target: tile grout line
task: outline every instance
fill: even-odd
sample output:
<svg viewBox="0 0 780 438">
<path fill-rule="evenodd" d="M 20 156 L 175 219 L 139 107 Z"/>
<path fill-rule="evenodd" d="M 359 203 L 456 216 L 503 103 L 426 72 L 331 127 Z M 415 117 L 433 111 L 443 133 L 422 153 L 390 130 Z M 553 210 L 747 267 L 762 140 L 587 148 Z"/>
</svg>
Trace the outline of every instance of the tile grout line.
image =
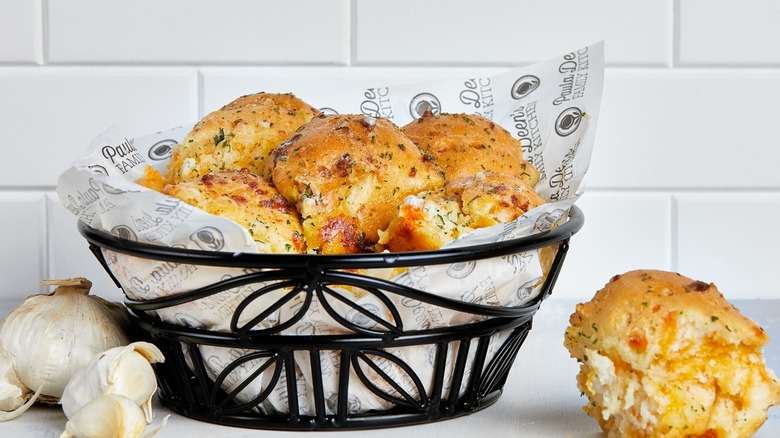
<svg viewBox="0 0 780 438">
<path fill-rule="evenodd" d="M 679 61 L 680 31 L 681 27 L 680 12 L 681 7 L 680 0 L 671 0 L 672 28 L 670 55 L 670 68 L 675 69 L 679 67 Z"/>
<path fill-rule="evenodd" d="M 48 64 L 49 52 L 49 17 L 48 0 L 39 0 L 40 14 L 40 23 L 41 27 L 40 32 L 40 58 L 37 63 L 42 66 Z"/>
<path fill-rule="evenodd" d="M 671 240 L 669 249 L 670 251 L 670 270 L 673 272 L 678 272 L 679 268 L 679 264 L 678 255 L 679 253 L 677 245 L 678 241 L 678 219 L 679 207 L 677 198 L 674 193 L 670 193 L 670 240 Z"/>
<path fill-rule="evenodd" d="M 50 62 L 47 58 L 42 66 L 38 61 L 25 62 L 19 61 L 0 61 L 0 69 L 36 67 L 43 69 L 109 69 L 116 68 L 139 69 L 175 69 L 198 68 L 241 69 L 266 69 L 311 68 L 336 69 L 344 70 L 351 69 L 379 70 L 388 69 L 511 69 L 529 65 L 533 62 L 514 65 L 502 62 L 390 62 L 358 62 L 354 59 L 353 64 L 314 62 L 245 62 L 241 61 L 205 62 L 195 60 L 164 63 L 156 61 L 130 62 L 109 61 L 101 62 L 76 62 L 66 61 Z M 676 61 L 673 70 L 694 73 L 708 72 L 714 70 L 735 74 L 742 73 L 750 74 L 763 73 L 777 74 L 780 70 L 780 63 L 764 64 L 716 63 L 692 63 L 681 65 Z M 636 72 L 659 73 L 670 70 L 670 64 L 674 61 L 667 61 L 666 64 L 632 64 L 610 63 L 605 66 L 607 71 L 624 72 L 629 71 Z M 44 49 L 48 59 L 48 48 Z M 670 55 L 671 59 L 680 55 Z"/>
<path fill-rule="evenodd" d="M 352 67 L 356 65 L 357 53 L 357 0 L 350 0 L 349 16 L 350 26 L 349 45 L 350 57 L 349 55 L 348 67 Z"/>
<path fill-rule="evenodd" d="M 51 230 L 53 223 L 50 192 L 45 190 L 42 197 L 43 199 L 43 217 L 44 217 L 42 234 L 43 240 L 41 247 L 42 254 L 41 259 L 41 265 L 39 269 L 40 280 L 43 280 L 53 278 L 53 266 L 54 262 L 52 254 L 52 241 L 51 237 L 53 234 L 52 230 Z M 41 292 L 44 292 L 43 287 Z"/>
<path fill-rule="evenodd" d="M 195 92 L 196 96 L 196 120 L 202 118 L 201 114 L 205 114 L 205 102 L 204 104 L 205 96 L 205 88 L 204 83 L 203 74 L 200 68 L 196 68 L 196 88 Z"/>
</svg>

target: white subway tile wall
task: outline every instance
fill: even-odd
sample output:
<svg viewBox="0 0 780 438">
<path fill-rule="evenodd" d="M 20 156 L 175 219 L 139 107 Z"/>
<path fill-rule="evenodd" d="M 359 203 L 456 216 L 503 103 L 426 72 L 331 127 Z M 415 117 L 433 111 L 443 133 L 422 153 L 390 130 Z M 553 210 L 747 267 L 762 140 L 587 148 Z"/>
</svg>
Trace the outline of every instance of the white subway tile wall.
<svg viewBox="0 0 780 438">
<path fill-rule="evenodd" d="M 15 1 L 9 0 L 2 0 L 0 4 L 2 11 L 0 15 L 0 63 L 8 62 L 34 64 L 42 62 L 43 35 L 42 28 L 42 0 Z"/>
<path fill-rule="evenodd" d="M 226 1 L 189 0 L 124 2 L 117 0 L 0 0 L 0 134 L 6 165 L 0 175 L 0 225 L 4 231 L 0 254 L 1 300 L 14 300 L 38 291 L 41 279 L 83 275 L 93 280 L 97 294 L 120 301 L 121 293 L 94 259 L 76 229 L 75 218 L 61 206 L 55 192 L 58 175 L 85 150 L 96 135 L 115 124 L 132 137 L 191 122 L 237 96 L 257 91 L 292 91 L 304 98 L 338 93 L 346 87 L 360 87 L 497 73 L 507 68 L 546 59 L 597 41 L 605 40 L 607 68 L 601 117 L 585 192 L 579 204 L 586 214 L 585 228 L 571 240 L 571 251 L 554 293 L 555 297 L 588 300 L 612 275 L 638 268 L 667 269 L 719 285 L 728 298 L 779 298 L 780 290 L 771 277 L 780 262 L 778 220 L 780 213 L 780 142 L 776 128 L 780 119 L 780 54 L 775 43 L 780 37 L 780 6 L 772 0 L 753 0 L 748 4 L 722 0 L 617 1 L 584 2 L 572 0 L 549 2 L 523 0 L 386 2 L 364 0 Z"/>
<path fill-rule="evenodd" d="M 610 60 L 613 64 L 665 66 L 670 62 L 673 20 L 671 1 L 607 0 L 588 2 L 573 0 L 559 0 L 554 2 L 495 0 L 477 2 L 466 0 L 429 0 L 422 3 L 415 0 L 400 0 L 389 2 L 356 0 L 356 58 L 357 63 L 414 65 L 425 64 L 497 64 L 508 65 L 539 61 L 593 42 L 607 40 Z"/>
<path fill-rule="evenodd" d="M 216 3 L 206 0 L 170 0 L 166 1 L 144 0 L 130 2 L 89 0 L 48 0 L 49 61 L 54 64 L 154 63 L 159 64 L 269 63 L 332 64 L 347 65 L 350 57 L 350 10 L 348 0 L 332 0 L 324 2 L 305 0 L 278 1 L 229 0 Z"/>
<path fill-rule="evenodd" d="M 24 292 L 32 293 L 37 291 L 37 286 L 47 275 L 46 257 L 48 241 L 46 214 L 45 192 L 35 190 L 22 192 L 10 191 L 0 191 L 0 229 L 2 229 L 2 241 L 0 253 L 0 264 L 2 272 L 2 288 L 0 300 L 10 295 L 23 296 Z"/>
<path fill-rule="evenodd" d="M 680 45 L 679 64 L 687 66 L 734 66 L 780 66 L 780 52 L 777 47 L 777 42 L 780 38 L 780 28 L 776 25 L 780 19 L 780 3 L 773 0 L 749 0 L 745 2 L 737 2 L 725 0 L 679 0 Z"/>
<path fill-rule="evenodd" d="M 58 177 L 67 166 L 85 150 L 96 135 L 114 124 L 131 138 L 186 123 L 197 118 L 197 74 L 196 69 L 131 67 L 24 67 L 0 66 L 0 127 L 7 148 L 6 157 L 17 165 L 7 167 L 0 175 L 0 187 L 56 186 Z"/>
</svg>

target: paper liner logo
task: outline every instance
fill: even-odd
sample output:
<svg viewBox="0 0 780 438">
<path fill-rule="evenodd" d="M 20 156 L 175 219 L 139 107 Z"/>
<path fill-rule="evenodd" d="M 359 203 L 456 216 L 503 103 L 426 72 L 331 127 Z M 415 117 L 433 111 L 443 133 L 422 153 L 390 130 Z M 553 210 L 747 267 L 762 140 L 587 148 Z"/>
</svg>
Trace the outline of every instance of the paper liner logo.
<svg viewBox="0 0 780 438">
<path fill-rule="evenodd" d="M 541 278 L 537 278 L 522 284 L 516 289 L 515 294 L 517 300 L 522 302 L 531 297 L 533 293 L 535 285 L 540 282 Z"/>
<path fill-rule="evenodd" d="M 360 411 L 362 404 L 360 400 L 356 395 L 352 393 L 348 393 L 347 400 L 347 409 L 349 413 L 356 413 Z M 333 412 L 338 412 L 339 402 L 339 394 L 334 392 L 327 400 L 327 404 L 329 409 Z"/>
<path fill-rule="evenodd" d="M 112 186 L 108 185 L 105 183 L 101 183 L 102 189 L 105 193 L 113 195 L 118 195 L 128 192 L 125 190 L 119 189 Z"/>
<path fill-rule="evenodd" d="M 165 139 L 158 142 L 151 146 L 148 152 L 148 156 L 151 160 L 156 161 L 161 161 L 166 159 L 170 157 L 177 142 L 172 139 Z"/>
<path fill-rule="evenodd" d="M 125 225 L 117 225 L 111 229 L 111 233 L 116 236 L 122 239 L 134 241 L 137 241 L 137 237 L 134 231 L 129 227 Z"/>
<path fill-rule="evenodd" d="M 533 257 L 530 253 L 521 253 L 517 254 L 512 254 L 505 256 L 500 257 L 508 263 L 508 265 L 512 267 L 512 274 L 515 275 L 526 271 L 528 267 L 529 267 Z"/>
<path fill-rule="evenodd" d="M 96 173 L 102 174 L 107 176 L 109 175 L 107 170 L 104 166 L 98 165 L 90 165 L 89 164 L 88 169 Z"/>
<path fill-rule="evenodd" d="M 521 99 L 528 95 L 538 88 L 540 84 L 540 79 L 533 75 L 526 75 L 517 79 L 513 85 L 511 91 L 511 97 L 517 100 Z"/>
<path fill-rule="evenodd" d="M 438 98 L 434 95 L 430 93 L 419 93 L 411 100 L 409 109 L 410 111 L 410 115 L 414 118 L 420 118 L 426 111 L 430 111 L 435 115 L 439 115 L 441 112 L 441 104 Z"/>
<path fill-rule="evenodd" d="M 334 115 L 339 114 L 335 109 L 328 107 L 323 107 L 319 110 L 324 114 Z"/>
<path fill-rule="evenodd" d="M 189 238 L 199 246 L 202 250 L 219 251 L 224 247 L 224 237 L 220 230 L 213 227 L 204 227 L 194 232 Z"/>
<path fill-rule="evenodd" d="M 380 315 L 379 308 L 373 304 L 364 304 L 362 307 L 363 311 L 359 311 L 355 309 L 351 309 L 346 315 L 346 319 L 356 325 L 368 329 L 372 328 L 378 324 L 365 313 Z"/>
<path fill-rule="evenodd" d="M 469 261 L 467 262 L 463 262 L 455 263 L 449 266 L 446 271 L 447 275 L 452 278 L 457 279 L 461 279 L 466 277 L 474 271 L 476 265 L 476 261 Z"/>
<path fill-rule="evenodd" d="M 514 239 L 516 237 L 513 232 L 517 229 L 517 225 L 513 222 L 511 222 L 502 224 L 502 229 L 500 233 L 496 237 L 491 240 L 494 242 L 502 242 L 508 240 Z"/>
<path fill-rule="evenodd" d="M 201 321 L 187 314 L 178 312 L 174 314 L 174 318 L 179 324 L 184 326 L 197 329 L 207 329 L 207 325 Z"/>
<path fill-rule="evenodd" d="M 562 216 L 565 211 L 561 209 L 557 209 L 551 212 L 546 213 L 538 217 L 535 222 L 535 231 L 540 232 L 550 231 L 556 222 L 557 223 Z"/>
<path fill-rule="evenodd" d="M 563 111 L 556 120 L 555 129 L 559 136 L 564 137 L 569 135 L 576 131 L 580 124 L 583 116 L 583 114 L 579 108 L 575 107 L 570 107 Z"/>
<path fill-rule="evenodd" d="M 437 349 L 435 348 L 428 348 L 427 355 L 427 362 L 430 366 L 435 367 L 437 362 Z M 449 364 L 450 360 L 447 360 L 448 365 Z"/>
</svg>

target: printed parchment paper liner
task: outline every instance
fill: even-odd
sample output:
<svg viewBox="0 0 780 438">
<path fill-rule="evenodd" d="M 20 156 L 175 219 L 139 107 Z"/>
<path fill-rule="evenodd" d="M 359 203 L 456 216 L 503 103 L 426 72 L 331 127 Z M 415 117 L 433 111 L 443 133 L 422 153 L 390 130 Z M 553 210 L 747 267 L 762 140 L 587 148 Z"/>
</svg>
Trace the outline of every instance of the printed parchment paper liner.
<svg viewBox="0 0 780 438">
<path fill-rule="evenodd" d="M 603 43 L 598 43 L 541 63 L 509 71 L 498 76 L 437 83 L 372 88 L 333 96 L 300 96 L 311 104 L 327 111 L 388 117 L 401 127 L 426 111 L 456 113 L 476 113 L 491 118 L 521 141 L 524 156 L 540 170 L 540 181 L 536 189 L 548 202 L 509 224 L 478 230 L 451 243 L 451 248 L 490 243 L 529 235 L 552 228 L 579 196 L 592 151 L 603 83 Z M 164 171 L 172 149 L 193 125 L 185 126 L 129 140 L 113 127 L 96 138 L 86 153 L 61 175 L 57 192 L 65 207 L 90 227 L 130 240 L 172 247 L 239 253 L 257 252 L 250 235 L 235 222 L 208 214 L 178 200 L 134 184 L 147 164 Z M 423 266 L 407 269 L 392 278 L 394 282 L 457 300 L 496 306 L 519 306 L 537 297 L 545 269 L 540 250 L 513 256 L 480 260 L 468 265 Z M 152 300 L 184 293 L 248 272 L 244 269 L 199 266 L 155 261 L 104 250 L 106 264 L 131 300 Z M 239 306 L 245 306 L 239 326 L 272 306 L 284 290 L 250 298 L 258 284 L 237 287 L 206 298 L 149 312 L 162 320 L 187 327 L 218 331 L 230 331 L 230 317 Z M 472 323 L 483 317 L 429 305 L 409 306 L 408 300 L 388 294 L 396 309 L 402 309 L 406 330 L 422 330 Z M 327 312 L 320 311 L 322 304 L 314 296 L 305 316 L 279 333 L 323 335 L 351 332 Z M 210 377 L 224 376 L 225 365 L 247 351 L 200 345 Z M 423 382 L 430 377 L 430 352 L 422 348 L 400 348 L 387 353 L 412 366 Z M 363 390 L 356 376 L 351 376 L 355 410 L 385 410 L 391 403 Z M 299 392 L 299 410 L 302 415 L 312 412 L 309 383 L 312 371 L 304 359 L 295 371 Z M 293 319 L 302 294 L 257 322 L 257 328 L 270 328 Z M 285 385 L 281 384 L 267 396 L 260 408 L 269 412 L 285 412 L 288 406 Z M 223 381 L 226 391 L 254 373 L 263 361 L 255 360 L 233 369 Z M 348 288 L 342 291 L 363 309 L 375 309 L 380 312 L 388 307 L 373 294 L 360 294 Z M 325 379 L 326 391 L 334 391 L 339 358 L 335 355 L 323 362 L 323 373 L 332 373 L 335 379 Z M 247 401 L 257 398 L 259 387 L 252 385 L 244 388 L 236 399 Z M 336 300 L 331 305 L 336 314 L 347 317 L 352 308 Z M 495 335 L 488 348 L 491 355 L 504 340 Z M 419 387 L 411 383 L 404 390 L 414 393 Z M 394 365 L 391 359 L 385 371 L 393 374 Z M 262 374 L 262 379 L 272 378 L 270 370 Z"/>
</svg>

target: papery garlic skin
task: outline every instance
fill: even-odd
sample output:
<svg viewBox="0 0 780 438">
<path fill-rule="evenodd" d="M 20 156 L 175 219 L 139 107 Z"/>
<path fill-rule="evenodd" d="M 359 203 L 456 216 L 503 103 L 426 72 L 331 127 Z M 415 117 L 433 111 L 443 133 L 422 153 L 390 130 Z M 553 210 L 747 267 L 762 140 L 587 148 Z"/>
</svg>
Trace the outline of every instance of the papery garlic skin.
<svg viewBox="0 0 780 438">
<path fill-rule="evenodd" d="M 34 393 L 24 386 L 19 380 L 17 376 L 10 357 L 4 352 L 0 350 L 0 422 L 14 419 L 30 408 L 40 395 L 40 388 Z"/>
<path fill-rule="evenodd" d="M 70 418 L 84 406 L 96 398 L 110 394 L 122 395 L 131 399 L 142 408 L 148 422 L 153 421 L 152 399 L 157 387 L 156 376 L 151 364 L 164 361 L 164 357 L 161 351 L 153 344 L 146 342 L 135 342 L 123 347 L 115 347 L 95 356 L 88 366 L 74 374 L 64 390 L 60 401 L 66 417 Z"/>
<path fill-rule="evenodd" d="M 29 391 L 42 388 L 40 401 L 57 403 L 67 383 L 75 372 L 87 366 L 92 358 L 98 353 L 117 346 L 127 345 L 131 342 L 126 333 L 129 321 L 126 309 L 122 306 L 88 294 L 92 282 L 83 278 L 47 281 L 41 284 L 59 286 L 53 293 L 29 296 L 6 316 L 0 328 L 0 349 L 10 357 L 19 380 Z"/>
<path fill-rule="evenodd" d="M 0 411 L 12 411 L 22 406 L 32 396 L 32 391 L 23 385 L 19 380 L 13 365 L 10 355 L 0 350 Z"/>
<path fill-rule="evenodd" d="M 119 395 L 111 394 L 94 399 L 84 406 L 70 418 L 60 438 L 131 438 L 140 437 L 146 428 L 147 424 L 145 416 L 141 408 L 132 399 Z"/>
</svg>

